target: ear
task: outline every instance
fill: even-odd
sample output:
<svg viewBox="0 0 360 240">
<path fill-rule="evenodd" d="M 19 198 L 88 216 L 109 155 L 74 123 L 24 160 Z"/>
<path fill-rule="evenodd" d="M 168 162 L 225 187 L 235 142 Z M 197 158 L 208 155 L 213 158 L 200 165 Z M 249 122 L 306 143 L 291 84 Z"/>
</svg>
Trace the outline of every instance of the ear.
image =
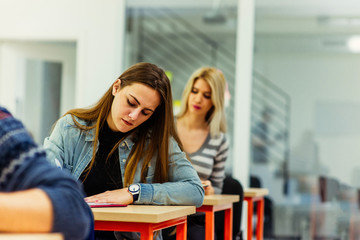
<svg viewBox="0 0 360 240">
<path fill-rule="evenodd" d="M 121 85 L 121 79 L 118 79 L 114 82 L 113 87 L 112 94 L 114 97 L 116 93 L 120 91 Z"/>
</svg>

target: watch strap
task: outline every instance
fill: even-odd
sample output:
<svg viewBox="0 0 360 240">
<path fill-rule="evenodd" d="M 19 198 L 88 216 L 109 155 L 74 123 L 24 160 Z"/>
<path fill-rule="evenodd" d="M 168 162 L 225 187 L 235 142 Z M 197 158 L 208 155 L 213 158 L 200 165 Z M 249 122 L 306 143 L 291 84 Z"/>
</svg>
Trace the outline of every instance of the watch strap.
<svg viewBox="0 0 360 240">
<path fill-rule="evenodd" d="M 130 192 L 132 194 L 133 198 L 133 202 L 137 201 L 139 197 L 140 191 L 140 185 L 138 184 L 131 184 L 128 188 L 128 192 Z M 135 191 L 130 189 L 135 185 L 137 188 L 137 190 Z"/>
<path fill-rule="evenodd" d="M 134 193 L 133 196 L 133 202 L 137 201 L 139 197 L 139 193 Z"/>
</svg>

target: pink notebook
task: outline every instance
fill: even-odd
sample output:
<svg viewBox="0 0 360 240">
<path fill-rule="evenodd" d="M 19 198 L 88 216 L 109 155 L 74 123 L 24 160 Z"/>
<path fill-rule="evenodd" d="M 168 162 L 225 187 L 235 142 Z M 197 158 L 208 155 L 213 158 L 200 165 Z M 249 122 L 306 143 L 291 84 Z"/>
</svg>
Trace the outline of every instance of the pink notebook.
<svg viewBox="0 0 360 240">
<path fill-rule="evenodd" d="M 88 202 L 88 204 L 91 208 L 100 207 L 125 207 L 128 206 L 124 204 L 112 203 L 100 203 Z"/>
</svg>

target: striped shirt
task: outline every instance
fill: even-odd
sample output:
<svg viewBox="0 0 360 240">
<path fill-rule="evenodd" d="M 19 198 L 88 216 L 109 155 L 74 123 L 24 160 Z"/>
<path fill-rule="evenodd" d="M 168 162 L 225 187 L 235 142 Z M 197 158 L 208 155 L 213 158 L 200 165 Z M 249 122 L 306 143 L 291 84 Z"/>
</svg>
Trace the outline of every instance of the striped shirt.
<svg viewBox="0 0 360 240">
<path fill-rule="evenodd" d="M 201 180 L 210 180 L 216 194 L 220 194 L 222 190 L 223 182 L 225 175 L 225 162 L 227 158 L 229 146 L 229 143 L 224 133 L 220 133 L 217 137 L 212 137 L 209 133 L 205 141 L 198 151 L 190 154 L 189 155 L 193 166 L 197 172 Z"/>
</svg>

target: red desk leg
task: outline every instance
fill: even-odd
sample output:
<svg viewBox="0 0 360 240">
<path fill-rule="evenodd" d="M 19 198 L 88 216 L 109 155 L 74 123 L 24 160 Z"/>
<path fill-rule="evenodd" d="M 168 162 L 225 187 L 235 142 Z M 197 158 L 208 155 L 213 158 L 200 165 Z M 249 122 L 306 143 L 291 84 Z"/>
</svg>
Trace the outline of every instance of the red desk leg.
<svg viewBox="0 0 360 240">
<path fill-rule="evenodd" d="M 177 231 L 176 236 L 176 240 L 187 240 L 187 226 L 186 222 L 184 223 L 180 223 L 182 224 L 177 225 L 176 230 L 177 228 L 176 233 Z"/>
<path fill-rule="evenodd" d="M 258 216 L 256 231 L 257 240 L 262 240 L 263 238 L 263 233 L 264 215 L 264 199 L 262 198 L 258 201 L 257 208 L 257 218 Z"/>
<path fill-rule="evenodd" d="M 257 205 L 257 215 L 256 234 L 256 239 L 258 240 L 262 240 L 263 238 L 263 233 L 264 213 L 264 198 L 262 197 L 245 197 L 244 200 L 247 201 L 248 205 L 247 225 L 247 238 L 248 240 L 252 240 L 252 224 L 253 214 L 254 202 L 258 202 Z"/>
<path fill-rule="evenodd" d="M 214 238 L 214 213 L 213 211 L 211 212 L 206 212 L 205 217 L 205 221 L 206 225 L 205 230 L 205 239 L 208 240 L 213 240 Z"/>
<path fill-rule="evenodd" d="M 145 228 L 141 228 L 141 230 L 139 231 L 141 235 L 139 236 L 141 236 L 141 240 L 153 240 L 153 231 L 154 231 L 151 225 L 146 225 L 146 227 Z"/>
<path fill-rule="evenodd" d="M 197 212 L 204 212 L 205 214 L 205 240 L 214 240 L 215 236 L 214 232 L 215 226 L 214 221 L 215 217 L 214 214 L 215 212 L 224 210 L 225 214 L 224 223 L 224 239 L 227 240 L 231 240 L 232 238 L 232 226 L 233 222 L 232 218 L 233 210 L 233 206 L 232 202 L 227 204 L 213 206 L 211 205 L 204 205 L 201 207 L 197 208 Z"/>
<path fill-rule="evenodd" d="M 247 221 L 247 238 L 248 240 L 252 240 L 252 227 L 253 211 L 253 203 L 252 199 L 246 199 L 248 204 L 248 208 Z"/>
</svg>

